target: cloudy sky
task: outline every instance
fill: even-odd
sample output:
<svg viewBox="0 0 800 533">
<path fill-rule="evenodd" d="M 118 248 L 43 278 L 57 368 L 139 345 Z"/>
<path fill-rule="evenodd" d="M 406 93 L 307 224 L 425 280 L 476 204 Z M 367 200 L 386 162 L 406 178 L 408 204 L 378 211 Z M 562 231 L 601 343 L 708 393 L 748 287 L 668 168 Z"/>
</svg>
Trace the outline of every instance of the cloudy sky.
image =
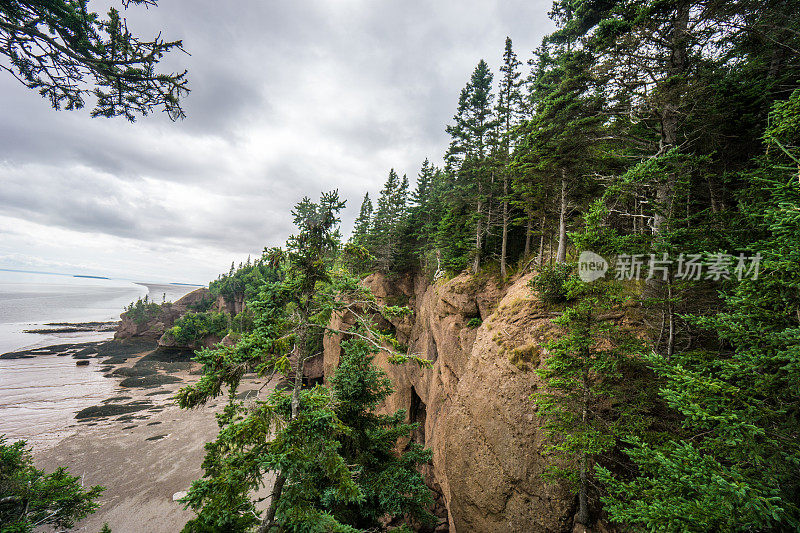
<svg viewBox="0 0 800 533">
<path fill-rule="evenodd" d="M 182 39 L 190 55 L 174 54 L 167 60 L 170 69 L 188 68 L 192 90 L 184 106 L 189 118 L 173 123 L 160 113 L 129 123 L 122 119 L 90 119 L 88 110 L 54 112 L 48 102 L 0 72 L 0 268 L 96 274 L 147 281 L 207 282 L 230 265 L 273 245 L 280 245 L 292 231 L 289 210 L 301 197 L 336 188 L 348 202 L 342 225 L 348 232 L 365 191 L 375 196 L 391 166 L 413 178 L 425 156 L 438 164 L 449 139 L 443 129 L 454 113 L 458 94 L 479 59 L 484 58 L 496 73 L 507 34 L 523 62 L 552 26 L 547 17 L 549 0 L 498 1 L 270 0 L 162 0 L 156 9 L 133 8 L 126 13 L 131 29 L 145 37 L 161 31 L 166 39 Z M 104 2 L 92 2 L 96 9 L 104 9 Z"/>
</svg>

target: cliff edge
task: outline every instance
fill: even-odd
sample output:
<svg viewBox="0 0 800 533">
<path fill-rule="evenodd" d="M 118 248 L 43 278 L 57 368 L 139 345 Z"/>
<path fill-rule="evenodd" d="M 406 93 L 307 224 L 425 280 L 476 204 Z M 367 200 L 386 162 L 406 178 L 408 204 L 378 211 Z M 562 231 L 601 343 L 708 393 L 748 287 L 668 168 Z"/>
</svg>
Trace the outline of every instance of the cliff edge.
<svg viewBox="0 0 800 533">
<path fill-rule="evenodd" d="M 552 532 L 571 531 L 574 512 L 574 495 L 564 487 L 548 483 L 541 477 L 547 465 L 544 458 L 545 432 L 530 396 L 542 383 L 534 371 L 541 363 L 544 342 L 554 330 L 553 316 L 539 301 L 528 286 L 532 273 L 518 278 L 506 287 L 499 287 L 493 279 L 462 275 L 430 285 L 420 278 L 407 277 L 391 281 L 381 274 L 372 274 L 363 281 L 381 302 L 395 305 L 405 303 L 414 311 L 412 316 L 394 323 L 399 342 L 408 343 L 409 349 L 433 362 L 432 369 L 390 365 L 384 352 L 376 358 L 376 363 L 391 376 L 395 391 L 382 408 L 389 413 L 404 408 L 412 421 L 421 423 L 413 439 L 432 449 L 434 458 L 425 473 L 428 483 L 438 494 L 440 521 L 437 531 L 464 532 Z M 325 338 L 323 367 L 325 376 L 330 378 L 339 362 L 340 348 L 336 335 Z M 336 316 L 333 325 L 338 329 L 347 329 L 348 317 Z"/>
</svg>

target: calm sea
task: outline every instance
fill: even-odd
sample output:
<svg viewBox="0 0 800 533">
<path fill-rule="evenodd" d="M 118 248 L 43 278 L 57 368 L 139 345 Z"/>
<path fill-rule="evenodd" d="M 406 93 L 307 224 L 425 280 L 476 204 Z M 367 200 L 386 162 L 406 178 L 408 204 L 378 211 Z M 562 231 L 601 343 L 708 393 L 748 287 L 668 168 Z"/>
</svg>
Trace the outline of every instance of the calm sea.
<svg viewBox="0 0 800 533">
<path fill-rule="evenodd" d="M 46 328 L 45 324 L 55 322 L 116 321 L 126 305 L 147 294 L 156 301 L 174 301 L 197 287 L 158 285 L 142 285 L 127 281 L 80 278 L 66 276 L 20 273 L 0 271 L 0 354 L 22 349 L 60 344 L 106 340 L 114 337 L 112 332 L 88 333 L 30 334 L 23 330 Z M 37 447 L 64 436 L 64 428 L 74 423 L 74 413 L 112 395 L 116 381 L 102 377 L 96 360 L 92 359 L 89 366 L 78 367 L 70 356 L 41 355 L 30 359 L 0 360 L 0 434 L 12 440 L 25 438 Z"/>
</svg>

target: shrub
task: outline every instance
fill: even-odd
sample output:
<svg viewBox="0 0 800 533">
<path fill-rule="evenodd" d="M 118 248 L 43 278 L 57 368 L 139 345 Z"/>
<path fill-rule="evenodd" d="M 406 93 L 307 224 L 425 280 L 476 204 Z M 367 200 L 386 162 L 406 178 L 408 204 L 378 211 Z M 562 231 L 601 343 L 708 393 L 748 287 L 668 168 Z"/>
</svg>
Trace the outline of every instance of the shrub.
<svg viewBox="0 0 800 533">
<path fill-rule="evenodd" d="M 481 326 L 482 325 L 482 321 L 481 319 L 477 317 L 473 317 L 468 320 L 467 324 L 466 324 L 468 328 L 475 329 Z"/>
<path fill-rule="evenodd" d="M 184 345 L 188 345 L 212 335 L 220 337 L 224 337 L 229 328 L 229 318 L 227 314 L 213 311 L 198 313 L 189 312 L 176 320 L 174 325 L 167 333 L 178 343 Z"/>
<path fill-rule="evenodd" d="M 216 298 L 213 294 L 209 293 L 202 298 L 198 301 L 191 304 L 187 307 L 192 311 L 197 312 L 204 312 L 208 311 L 213 307 L 216 302 Z"/>
<path fill-rule="evenodd" d="M 133 302 L 126 307 L 126 317 L 132 320 L 138 325 L 143 325 L 149 321 L 156 318 L 161 312 L 162 306 L 150 300 L 146 294 L 144 298 L 140 298 L 135 302 Z"/>
<path fill-rule="evenodd" d="M 568 294 L 566 284 L 573 272 L 573 266 L 566 264 L 557 264 L 544 266 L 539 274 L 530 283 L 531 288 L 535 290 L 539 295 L 542 301 L 546 303 L 562 303 L 568 301 Z"/>
</svg>

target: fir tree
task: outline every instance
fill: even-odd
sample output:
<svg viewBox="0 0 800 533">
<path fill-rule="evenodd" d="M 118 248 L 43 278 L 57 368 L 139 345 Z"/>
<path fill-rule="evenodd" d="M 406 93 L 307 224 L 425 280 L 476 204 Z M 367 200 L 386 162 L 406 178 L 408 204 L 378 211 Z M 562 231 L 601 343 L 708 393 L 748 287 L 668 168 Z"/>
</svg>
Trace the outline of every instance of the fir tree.
<svg viewBox="0 0 800 533">
<path fill-rule="evenodd" d="M 185 72 L 167 74 L 156 71 L 162 58 L 171 51 L 182 50 L 182 41 L 164 41 L 160 35 L 152 41 L 142 41 L 129 31 L 126 22 L 117 9 L 110 8 L 107 19 L 87 9 L 87 1 L 56 0 L 45 2 L 0 2 L 0 56 L 3 60 L 0 67 L 28 87 L 36 89 L 56 109 L 81 109 L 88 95 L 97 98 L 92 117 L 123 116 L 130 121 L 160 108 L 174 121 L 185 116 L 179 100 L 189 93 Z M 125 8 L 131 3 L 155 6 L 158 0 L 138 0 L 123 3 Z"/>
<path fill-rule="evenodd" d="M 392 168 L 380 194 L 373 219 L 372 236 L 368 245 L 377 259 L 377 267 L 384 272 L 389 272 L 399 250 L 401 233 L 404 227 L 408 197 L 408 180 L 405 175 L 400 179 Z"/>
<path fill-rule="evenodd" d="M 393 338 L 378 332 L 374 322 L 384 313 L 400 313 L 405 310 L 379 306 L 368 290 L 333 266 L 339 247 L 338 214 L 344 205 L 335 192 L 323 194 L 319 202 L 303 199 L 292 212 L 299 233 L 288 238 L 286 251 L 272 250 L 267 263 L 284 271 L 277 281 L 266 284 L 257 299 L 251 303 L 255 313 L 255 329 L 233 346 L 219 346 L 197 352 L 197 360 L 203 364 L 204 374 L 196 384 L 181 389 L 177 400 L 182 407 L 195 407 L 221 394 L 223 385 L 229 386 L 229 403 L 218 417 L 220 432 L 216 440 L 208 445 L 204 465 L 205 477 L 193 483 L 185 502 L 199 514 L 185 526 L 184 531 L 248 531 L 258 524 L 258 531 L 303 530 L 317 526 L 331 531 L 355 531 L 352 527 L 364 517 L 360 514 L 337 514 L 337 509 L 351 508 L 363 500 L 365 492 L 357 480 L 369 471 L 358 471 L 340 451 L 343 439 L 355 431 L 343 423 L 336 411 L 336 401 L 327 388 L 301 389 L 305 362 L 319 352 L 324 332 L 356 336 L 375 348 L 392 347 Z M 243 374 L 254 370 L 266 376 L 284 372 L 294 383 L 288 391 L 277 390 L 250 408 L 236 398 L 236 391 Z M 276 473 L 268 509 L 260 519 L 255 510 L 253 492 L 261 488 L 269 471 Z M 329 321 L 333 312 L 348 313 L 357 317 L 358 328 L 348 332 L 330 330 Z M 414 356 L 405 356 L 392 351 L 389 360 L 398 364 L 412 359 L 424 367 L 430 363 Z M 423 492 L 413 487 L 414 479 L 407 476 L 408 489 L 415 492 L 408 505 L 422 502 Z M 376 509 L 381 516 L 397 507 Z M 424 460 L 421 451 L 409 457 Z M 413 469 L 414 459 L 403 464 Z"/>
<path fill-rule="evenodd" d="M 430 492 L 416 467 L 431 460 L 431 452 L 416 443 L 410 443 L 405 451 L 398 455 L 395 449 L 398 439 L 408 437 L 416 428 L 416 424 L 403 423 L 406 414 L 403 410 L 390 415 L 379 415 L 374 412 L 392 392 L 391 383 L 386 374 L 374 365 L 373 361 L 377 348 L 357 337 L 342 342 L 342 358 L 330 382 L 331 390 L 335 403 L 334 410 L 342 424 L 351 431 L 341 434 L 339 452 L 354 471 L 362 498 L 357 502 L 336 506 L 333 512 L 342 522 L 364 529 L 377 528 L 386 516 L 409 516 L 419 523 L 430 525 L 435 519 L 427 509 L 433 502 Z"/>
<path fill-rule="evenodd" d="M 492 106 L 493 99 L 492 88 L 493 75 L 485 61 L 481 60 L 475 69 L 466 87 L 462 90 L 456 115 L 454 117 L 454 124 L 447 127 L 447 131 L 451 136 L 451 144 L 445 159 L 448 163 L 448 169 L 456 177 L 451 197 L 451 217 L 460 217 L 457 213 L 467 206 L 470 212 L 467 224 L 474 227 L 473 272 L 477 273 L 480 268 L 484 237 L 487 230 L 487 202 L 491 180 L 491 172 L 487 158 L 490 145 L 490 134 L 495 125 Z"/>
<path fill-rule="evenodd" d="M 99 485 L 86 489 L 82 486 L 80 477 L 71 476 L 65 468 L 59 468 L 49 475 L 34 466 L 31 452 L 24 440 L 8 444 L 4 437 L 0 435 L 0 531 L 12 533 L 22 533 L 33 532 L 44 525 L 61 530 L 72 528 L 77 522 L 96 511 L 99 506 L 97 500 L 105 489 Z"/>
</svg>

